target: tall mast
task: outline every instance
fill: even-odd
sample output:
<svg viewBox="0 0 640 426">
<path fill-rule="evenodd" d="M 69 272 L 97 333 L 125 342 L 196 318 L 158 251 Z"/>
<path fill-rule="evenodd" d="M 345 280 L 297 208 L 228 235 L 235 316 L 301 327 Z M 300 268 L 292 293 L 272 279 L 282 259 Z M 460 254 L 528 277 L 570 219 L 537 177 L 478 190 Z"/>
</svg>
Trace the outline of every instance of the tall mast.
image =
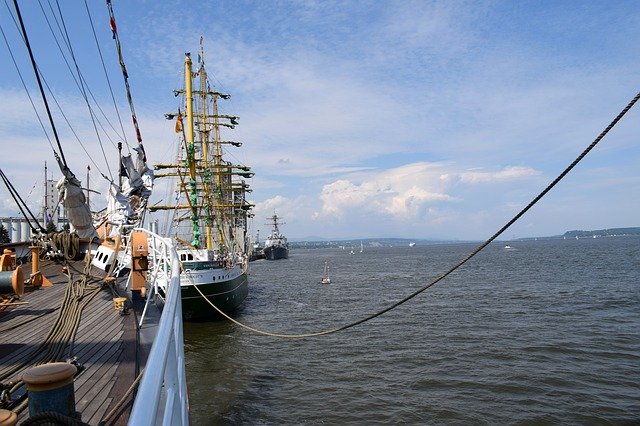
<svg viewBox="0 0 640 426">
<path fill-rule="evenodd" d="M 89 208 L 90 210 L 89 195 L 89 179 L 90 165 L 87 165 L 86 185 L 86 201 L 87 205 Z"/>
<path fill-rule="evenodd" d="M 117 146 L 118 152 L 118 162 L 119 166 L 118 173 L 118 190 L 122 192 L 122 185 L 123 169 L 124 165 L 122 159 L 122 142 L 118 142 Z M 88 190 L 87 193 L 88 195 Z"/>
<path fill-rule="evenodd" d="M 219 206 L 216 212 L 220 224 L 224 221 L 226 199 L 225 196 L 227 188 L 223 188 L 222 174 L 225 172 L 222 167 L 222 157 L 220 141 L 220 129 L 218 113 L 217 100 L 218 93 L 214 91 L 212 96 L 213 104 L 213 115 L 214 143 L 215 151 L 214 160 L 215 182 L 216 186 L 215 191 L 217 199 L 216 202 Z M 221 245 L 225 243 L 224 231 L 221 226 L 218 226 L 218 237 Z"/>
<path fill-rule="evenodd" d="M 43 214 L 44 225 L 45 229 L 47 229 L 49 220 L 48 215 L 48 187 L 47 168 L 47 164 L 45 160 L 44 165 L 44 216 Z"/>
<path fill-rule="evenodd" d="M 198 203 L 197 190 L 195 157 L 194 134 L 193 102 L 192 83 L 192 63 L 190 53 L 185 53 L 185 95 L 187 119 L 187 142 L 187 155 L 189 167 L 189 196 L 191 200 L 192 212 L 192 219 L 193 238 L 191 244 L 197 248 L 200 246 L 200 229 L 198 221 L 197 207 Z"/>
<path fill-rule="evenodd" d="M 201 108 L 200 136 L 202 147 L 202 166 L 206 171 L 210 170 L 209 166 L 209 141 L 207 123 L 207 107 L 206 84 L 206 72 L 204 64 L 204 51 L 201 37 L 200 52 L 200 72 Z M 206 240 L 207 250 L 213 250 L 212 231 L 212 214 L 210 202 L 210 196 L 209 179 L 205 178 L 203 183 L 205 198 L 205 220 Z"/>
</svg>

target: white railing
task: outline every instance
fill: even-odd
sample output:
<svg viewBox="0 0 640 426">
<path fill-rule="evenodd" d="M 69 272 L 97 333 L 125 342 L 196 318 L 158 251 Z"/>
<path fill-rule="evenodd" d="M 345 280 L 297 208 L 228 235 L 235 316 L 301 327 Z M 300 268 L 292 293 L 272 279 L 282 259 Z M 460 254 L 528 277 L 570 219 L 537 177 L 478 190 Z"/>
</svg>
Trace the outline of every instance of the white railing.
<svg viewBox="0 0 640 426">
<path fill-rule="evenodd" d="M 189 425 L 189 420 L 183 338 L 182 313 L 180 287 L 180 266 L 176 252 L 171 240 L 163 238 L 145 229 L 136 229 L 146 233 L 149 238 L 149 261 L 152 266 L 151 275 L 152 282 L 147 297 L 148 302 L 152 294 L 158 290 L 158 281 L 165 281 L 170 272 L 169 284 L 166 288 L 164 306 L 158 328 L 130 416 L 128 424 L 137 426 L 148 425 Z"/>
</svg>

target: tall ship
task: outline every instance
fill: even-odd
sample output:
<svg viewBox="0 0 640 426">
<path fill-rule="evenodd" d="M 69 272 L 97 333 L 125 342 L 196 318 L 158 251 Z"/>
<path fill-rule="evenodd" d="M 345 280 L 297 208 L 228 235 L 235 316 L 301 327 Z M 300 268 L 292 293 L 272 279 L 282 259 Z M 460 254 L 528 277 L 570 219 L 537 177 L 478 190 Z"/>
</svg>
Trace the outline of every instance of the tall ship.
<svg viewBox="0 0 640 426">
<path fill-rule="evenodd" d="M 68 68 L 86 102 L 88 114 L 65 120 L 71 128 L 93 122 L 96 135 L 80 142 L 88 156 L 69 155 L 72 141 L 58 133 L 51 106 L 56 95 L 44 91 L 42 73 L 53 71 L 40 62 L 38 52 L 29 41 L 31 28 L 38 24 L 23 20 L 19 2 L 6 9 L 19 26 L 3 35 L 17 74 L 27 76 L 21 69 L 32 68 L 42 102 L 31 102 L 35 115 L 49 118 L 40 122 L 44 133 L 54 135 L 49 145 L 59 169 L 59 180 L 52 187 L 57 201 L 38 219 L 22 195 L 0 168 L 0 177 L 23 216 L 28 231 L 9 242 L 0 244 L 0 318 L 2 341 L 0 353 L 0 424 L 88 424 L 95 425 L 148 424 L 187 425 L 189 418 L 182 332 L 179 263 L 173 242 L 144 228 L 149 197 L 153 188 L 153 171 L 149 168 L 134 107 L 111 1 L 107 0 L 108 17 L 118 56 L 117 65 L 123 76 L 136 140 L 128 140 L 123 125 L 120 132 L 106 124 L 120 114 L 114 97 L 114 111 L 87 95 L 89 77 L 79 65 Z M 106 197 L 92 197 L 103 201 L 97 212 L 92 212 L 89 203 L 89 166 L 84 184 L 73 171 L 82 170 L 82 160 L 89 160 L 106 181 L 97 187 L 105 188 Z M 73 47 L 86 41 L 88 34 L 65 35 L 63 44 L 51 26 L 51 35 L 40 27 L 34 34 L 46 36 L 47 47 L 54 53 L 53 40 L 59 48 L 64 44 L 68 50 L 60 49 L 61 58 L 68 65 L 73 56 Z M 68 10 L 63 7 L 54 12 L 42 11 L 47 21 L 64 22 Z M 79 106 L 58 99 L 54 103 L 62 115 L 70 107 L 75 111 Z M 45 144 L 24 157 L 32 161 L 47 149 Z M 104 138 L 123 141 L 113 145 L 117 152 L 103 145 Z M 57 222 L 50 211 L 64 211 L 64 221 Z M 23 47 L 27 50 L 29 60 L 15 60 Z M 36 99 L 34 91 L 25 84 L 24 89 L 29 99 Z M 96 45 L 92 59 L 102 58 L 95 33 Z M 97 6 L 85 4 L 88 20 L 94 25 L 89 9 Z M 103 158 L 90 154 L 102 151 Z M 104 113 L 100 116 L 95 114 L 96 108 Z M 19 250 L 27 245 L 27 254 Z M 110 79 L 105 65 L 105 79 Z M 24 130 L 16 129 L 16 137 Z"/>
<path fill-rule="evenodd" d="M 205 54 L 201 44 L 195 73 L 190 53 L 185 54 L 184 67 L 185 89 L 175 91 L 176 96 L 182 96 L 184 108 L 165 116 L 169 119 L 175 119 L 179 148 L 175 164 L 157 164 L 155 168 L 164 172 L 156 173 L 156 177 L 171 177 L 176 181 L 175 205 L 153 206 L 150 210 L 165 210 L 169 213 L 170 235 L 175 239 L 182 268 L 181 277 L 182 304 L 184 318 L 190 320 L 206 319 L 220 316 L 220 312 L 230 313 L 240 307 L 248 294 L 248 283 L 247 274 L 250 246 L 247 234 L 247 220 L 253 206 L 246 201 L 246 194 L 251 190 L 245 180 L 254 176 L 249 167 L 233 163 L 225 159 L 227 147 L 240 147 L 241 143 L 221 139 L 223 129 L 234 129 L 240 117 L 219 113 L 218 101 L 230 99 L 229 95 L 215 90 L 208 80 L 204 62 Z"/>
<path fill-rule="evenodd" d="M 279 217 L 274 212 L 274 215 L 268 219 L 271 222 L 267 223 L 273 227 L 268 237 L 266 238 L 263 250 L 264 255 L 267 260 L 287 259 L 289 254 L 289 248 L 287 238 L 279 231 Z"/>
</svg>

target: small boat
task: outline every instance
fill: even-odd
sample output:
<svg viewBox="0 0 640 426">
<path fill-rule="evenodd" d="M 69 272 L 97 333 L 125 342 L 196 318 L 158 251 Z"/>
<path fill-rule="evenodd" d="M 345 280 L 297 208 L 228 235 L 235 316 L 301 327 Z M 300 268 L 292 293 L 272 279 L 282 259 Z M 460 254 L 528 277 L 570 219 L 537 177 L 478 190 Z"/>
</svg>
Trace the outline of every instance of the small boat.
<svg viewBox="0 0 640 426">
<path fill-rule="evenodd" d="M 329 269 L 328 264 L 328 260 L 325 260 L 324 265 L 323 275 L 320 280 L 321 284 L 330 284 L 331 282 L 328 272 Z"/>
<path fill-rule="evenodd" d="M 410 244 L 409 242 L 409 247 L 413 247 L 417 244 L 415 242 L 411 242 Z"/>
<path fill-rule="evenodd" d="M 505 245 L 504 248 L 507 249 L 511 249 L 511 246 L 509 245 Z"/>
<path fill-rule="evenodd" d="M 260 243 L 259 231 L 257 231 L 256 234 L 255 238 L 251 246 L 251 251 L 249 255 L 249 262 L 262 259 L 265 259 L 265 257 L 262 245 Z"/>
<path fill-rule="evenodd" d="M 361 240 L 360 253 L 364 252 L 363 251 L 363 244 Z"/>
</svg>

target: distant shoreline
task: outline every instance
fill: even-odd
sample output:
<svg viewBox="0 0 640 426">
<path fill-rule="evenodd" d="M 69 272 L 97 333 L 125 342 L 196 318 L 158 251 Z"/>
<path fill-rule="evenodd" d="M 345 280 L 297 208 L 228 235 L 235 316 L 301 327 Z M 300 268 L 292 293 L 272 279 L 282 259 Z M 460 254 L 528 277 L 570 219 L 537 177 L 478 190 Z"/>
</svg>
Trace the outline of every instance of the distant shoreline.
<svg viewBox="0 0 640 426">
<path fill-rule="evenodd" d="M 561 235 L 541 237 L 535 237 L 517 238 L 518 241 L 541 239 L 564 239 L 571 238 L 575 239 L 586 238 L 611 237 L 624 236 L 636 236 L 640 235 L 640 227 L 628 227 L 624 228 L 611 228 L 596 230 L 574 230 L 568 231 Z"/>
<path fill-rule="evenodd" d="M 448 240 L 426 239 L 392 238 L 374 238 L 352 239 L 323 239 L 319 237 L 310 237 L 307 239 L 299 239 L 295 241 L 289 241 L 290 248 L 344 248 L 346 250 L 359 249 L 361 242 L 365 249 L 368 247 L 400 247 L 404 246 L 409 247 L 410 243 L 418 246 L 431 245 L 465 243 L 476 243 L 484 240 Z M 640 236 L 640 227 L 628 227 L 624 228 L 611 228 L 596 230 L 572 230 L 560 235 L 532 237 L 526 237 L 510 239 L 500 239 L 500 241 L 523 241 L 557 239 L 572 239 L 625 236 Z"/>
</svg>

